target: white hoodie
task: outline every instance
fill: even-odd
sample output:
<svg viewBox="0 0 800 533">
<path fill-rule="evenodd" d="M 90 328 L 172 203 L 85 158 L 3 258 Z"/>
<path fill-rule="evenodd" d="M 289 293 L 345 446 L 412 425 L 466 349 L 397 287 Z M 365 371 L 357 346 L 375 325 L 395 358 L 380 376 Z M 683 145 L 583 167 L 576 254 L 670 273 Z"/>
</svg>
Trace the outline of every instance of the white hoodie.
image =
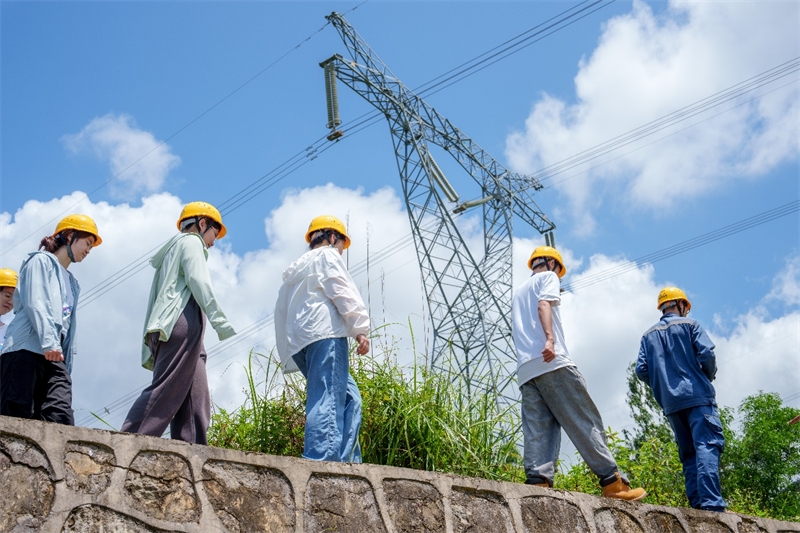
<svg viewBox="0 0 800 533">
<path fill-rule="evenodd" d="M 324 246 L 307 252 L 285 270 L 274 313 L 274 321 L 277 348 L 285 374 L 299 370 L 291 356 L 314 342 L 329 338 L 356 337 L 361 334 L 368 335 L 370 323 L 366 307 L 338 251 L 333 246 Z"/>
</svg>

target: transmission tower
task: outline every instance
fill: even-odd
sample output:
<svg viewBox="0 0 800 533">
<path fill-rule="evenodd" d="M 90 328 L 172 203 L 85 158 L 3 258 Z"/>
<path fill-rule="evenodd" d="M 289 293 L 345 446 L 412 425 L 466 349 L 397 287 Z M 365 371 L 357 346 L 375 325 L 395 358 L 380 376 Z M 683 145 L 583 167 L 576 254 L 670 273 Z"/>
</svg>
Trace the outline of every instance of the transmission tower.
<svg viewBox="0 0 800 533">
<path fill-rule="evenodd" d="M 511 326 L 512 270 L 512 221 L 514 214 L 546 236 L 547 244 L 552 244 L 554 225 L 535 204 L 530 193 L 543 187 L 537 180 L 510 172 L 449 121 L 400 82 L 341 14 L 334 12 L 325 18 L 338 30 L 352 59 L 336 54 L 319 65 L 324 68 L 328 113 L 329 141 L 341 137 L 336 85 L 337 78 L 385 114 L 389 125 L 403 191 L 429 305 L 433 334 L 431 365 L 434 370 L 460 373 L 472 390 L 490 391 L 509 402 L 517 401 L 519 391 L 515 384 L 516 360 Z M 452 156 L 479 187 L 478 200 L 463 201 L 428 150 L 431 144 L 440 146 Z M 480 207 L 483 225 L 483 247 L 478 254 L 468 248 L 455 221 L 456 215 Z"/>
</svg>

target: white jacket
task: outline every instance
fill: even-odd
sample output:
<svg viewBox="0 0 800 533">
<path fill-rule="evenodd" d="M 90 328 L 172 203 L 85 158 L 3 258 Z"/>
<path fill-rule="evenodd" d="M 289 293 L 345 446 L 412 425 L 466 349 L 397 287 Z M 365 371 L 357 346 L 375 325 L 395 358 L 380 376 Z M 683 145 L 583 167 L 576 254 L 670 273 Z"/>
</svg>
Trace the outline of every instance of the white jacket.
<svg viewBox="0 0 800 533">
<path fill-rule="evenodd" d="M 324 246 L 307 252 L 285 270 L 283 274 L 283 284 L 280 288 L 274 314 L 274 322 L 277 348 L 285 373 L 295 372 L 299 370 L 291 356 L 314 342 L 328 338 L 355 337 L 361 334 L 368 335 L 370 324 L 366 306 L 338 251 L 333 246 Z"/>
</svg>

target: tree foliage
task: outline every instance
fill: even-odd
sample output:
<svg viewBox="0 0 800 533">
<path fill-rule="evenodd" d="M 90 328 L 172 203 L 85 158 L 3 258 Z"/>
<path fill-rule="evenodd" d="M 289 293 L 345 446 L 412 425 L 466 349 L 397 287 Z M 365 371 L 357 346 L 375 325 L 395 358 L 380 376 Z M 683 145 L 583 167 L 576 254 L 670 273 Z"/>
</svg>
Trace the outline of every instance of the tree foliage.
<svg viewBox="0 0 800 533">
<path fill-rule="evenodd" d="M 722 475 L 723 487 L 735 488 L 749 495 L 751 499 L 772 516 L 797 519 L 800 515 L 800 425 L 788 425 L 789 420 L 800 414 L 800 410 L 783 406 L 778 394 L 760 392 L 744 399 L 738 410 L 741 421 L 740 430 L 727 437 L 726 449 L 723 455 L 723 470 Z"/>
<path fill-rule="evenodd" d="M 665 442 L 674 440 L 673 432 L 661 408 L 658 404 L 649 386 L 638 379 L 635 373 L 635 363 L 631 363 L 627 370 L 627 401 L 635 426 L 632 432 L 622 430 L 631 450 L 638 450 L 647 442 L 652 441 Z"/>
</svg>

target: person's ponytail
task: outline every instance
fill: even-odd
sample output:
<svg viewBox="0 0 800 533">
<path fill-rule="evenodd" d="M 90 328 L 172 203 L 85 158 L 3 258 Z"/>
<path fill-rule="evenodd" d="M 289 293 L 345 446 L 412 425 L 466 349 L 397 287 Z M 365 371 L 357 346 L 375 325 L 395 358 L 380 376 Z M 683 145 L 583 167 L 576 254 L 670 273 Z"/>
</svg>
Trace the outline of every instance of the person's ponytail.
<svg viewBox="0 0 800 533">
<path fill-rule="evenodd" d="M 97 238 L 91 233 L 70 229 L 66 229 L 57 234 L 45 237 L 40 241 L 39 250 L 43 249 L 50 253 L 54 253 L 61 247 L 71 243 L 74 240 L 76 240 L 91 236 Z"/>
<path fill-rule="evenodd" d="M 39 250 L 43 249 L 50 253 L 55 253 L 58 248 L 62 245 L 56 235 L 51 235 L 49 236 L 45 236 L 41 241 L 39 246 Z"/>
</svg>

